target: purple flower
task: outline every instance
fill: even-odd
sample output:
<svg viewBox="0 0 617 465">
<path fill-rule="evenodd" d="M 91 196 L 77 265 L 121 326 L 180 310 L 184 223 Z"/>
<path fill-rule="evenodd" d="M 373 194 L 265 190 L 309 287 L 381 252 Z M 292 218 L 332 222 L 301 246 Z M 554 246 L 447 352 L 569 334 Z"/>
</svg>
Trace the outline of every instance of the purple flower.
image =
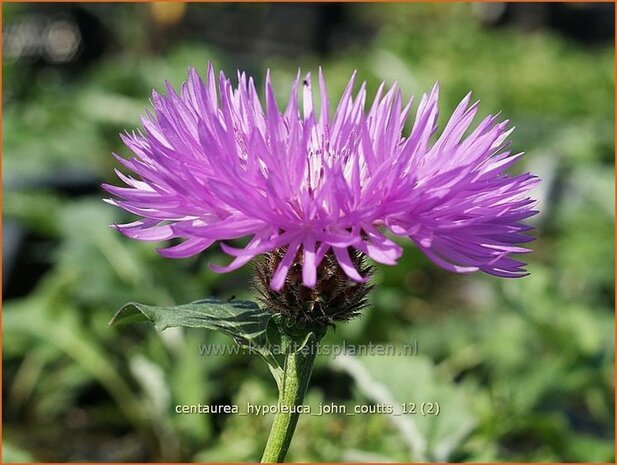
<svg viewBox="0 0 617 465">
<path fill-rule="evenodd" d="M 221 71 L 218 80 L 211 64 L 205 83 L 192 68 L 179 94 L 168 84 L 166 96 L 154 92 L 151 99 L 156 114 L 141 119 L 145 130 L 121 136 L 136 157 L 116 159 L 140 178 L 133 178 L 116 171 L 127 187 L 104 186 L 115 198 L 107 201 L 142 218 L 137 221 L 114 227 L 133 239 L 152 241 L 183 238 L 180 244 L 158 250 L 164 257 L 181 258 L 198 254 L 216 242 L 251 236 L 249 243 L 241 250 L 221 242 L 222 249 L 235 259 L 227 266 L 209 265 L 214 271 L 225 272 L 238 269 L 257 255 L 275 250 L 286 250 L 271 280 L 271 288 L 281 290 L 293 262 L 301 263 L 303 285 L 314 288 L 318 266 L 328 252 L 333 253 L 343 271 L 354 281 L 364 282 L 350 256 L 350 246 L 383 264 L 395 265 L 403 250 L 383 233 L 409 237 L 435 263 L 448 270 L 462 273 L 480 270 L 501 277 L 525 276 L 524 263 L 510 256 L 531 251 L 516 245 L 534 239 L 524 233 L 532 228 L 521 222 L 536 213 L 528 192 L 539 180 L 529 173 L 510 177 L 505 171 L 522 155 L 507 151 L 508 122 L 489 115 L 469 132 L 478 104 L 470 104 L 470 93 L 458 105 L 439 137 L 433 143 L 438 113 L 438 85 L 422 97 L 409 136 L 402 135 L 412 102 L 403 107 L 401 93 L 395 84 L 386 92 L 382 83 L 369 110 L 365 111 L 366 92 L 364 83 L 354 94 L 355 74 L 350 80 L 332 117 L 323 74 L 319 72 L 319 112 L 314 107 L 310 74 L 295 80 L 285 110 L 278 109 L 268 72 L 265 79 L 265 111 L 251 78 L 240 72 L 236 89 Z"/>
</svg>

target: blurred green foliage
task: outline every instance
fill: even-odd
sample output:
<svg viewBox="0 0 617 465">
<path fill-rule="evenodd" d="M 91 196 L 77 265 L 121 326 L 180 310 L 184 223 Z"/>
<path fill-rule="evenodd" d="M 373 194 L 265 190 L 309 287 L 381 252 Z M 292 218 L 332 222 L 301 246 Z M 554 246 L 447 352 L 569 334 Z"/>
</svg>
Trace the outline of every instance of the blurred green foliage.
<svg viewBox="0 0 617 465">
<path fill-rule="evenodd" d="M 535 220 L 537 237 L 529 267 L 532 276 L 511 282 L 481 275 L 456 276 L 438 269 L 408 244 L 398 267 L 379 267 L 372 310 L 326 335 L 329 344 L 391 343 L 401 346 L 418 340 L 419 356 L 407 357 L 319 358 L 306 402 L 357 405 L 391 399 L 397 402 L 441 402 L 440 416 L 335 415 L 302 416 L 288 459 L 294 461 L 405 461 L 423 459 L 442 461 L 613 461 L 614 418 L 613 247 L 613 49 L 608 47 L 587 48 L 544 30 L 526 34 L 514 29 L 484 29 L 472 20 L 469 5 L 396 5 L 354 6 L 358 21 L 372 23 L 378 32 L 368 47 L 349 47 L 324 58 L 310 55 L 290 59 L 278 56 L 253 64 L 262 80 L 266 66 L 272 68 L 275 85 L 285 92 L 298 66 L 313 71 L 322 64 L 334 102 L 355 68 L 373 92 L 381 80 L 398 81 L 406 96 L 419 95 L 439 79 L 442 93 L 442 121 L 470 88 L 482 102 L 481 113 L 500 112 L 516 125 L 514 149 L 528 152 L 521 166 L 545 179 L 536 192 L 542 213 Z M 275 386 L 261 360 L 238 355 L 201 357 L 197 345 L 204 343 L 232 344 L 226 337 L 211 332 L 171 329 L 159 334 L 146 325 L 111 330 L 106 324 L 115 311 L 128 300 L 163 305 L 188 302 L 211 295 L 251 298 L 248 268 L 222 277 L 207 270 L 206 261 L 226 262 L 216 248 L 197 258 L 173 262 L 157 256 L 152 244 L 127 240 L 107 226 L 129 218 L 100 200 L 104 194 L 74 198 L 32 183 L 43 176 L 69 169 L 113 180 L 113 151 L 128 154 L 117 138 L 118 131 L 135 128 L 153 87 L 161 91 L 165 79 L 180 85 L 189 65 L 203 70 L 210 58 L 228 72 L 235 68 L 233 57 L 218 49 L 193 42 L 177 42 L 163 56 L 130 46 L 136 34 L 128 32 L 125 47 L 69 79 L 52 69 L 43 69 L 32 79 L 18 63 L 3 63 L 5 91 L 17 96 L 4 104 L 3 139 L 4 218 L 20 223 L 43 242 L 29 254 L 50 267 L 29 295 L 3 302 L 4 461 L 256 461 L 260 456 L 273 417 L 175 414 L 177 404 L 275 403 Z M 124 29 L 139 7 L 132 5 L 118 21 Z M 21 79 L 33 82 L 26 90 Z"/>
</svg>

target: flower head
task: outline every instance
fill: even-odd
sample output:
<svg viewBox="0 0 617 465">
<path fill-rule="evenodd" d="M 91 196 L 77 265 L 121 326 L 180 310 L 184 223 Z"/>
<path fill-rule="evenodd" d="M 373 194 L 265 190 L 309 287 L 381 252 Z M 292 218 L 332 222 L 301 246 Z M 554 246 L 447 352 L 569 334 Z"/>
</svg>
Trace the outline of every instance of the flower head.
<svg viewBox="0 0 617 465">
<path fill-rule="evenodd" d="M 268 72 L 263 106 L 252 79 L 239 72 L 237 87 L 221 72 L 217 78 L 211 64 L 205 83 L 193 68 L 178 94 L 169 84 L 165 95 L 154 92 L 151 98 L 155 113 L 142 118 L 143 130 L 121 137 L 135 155 L 132 159 L 116 158 L 139 178 L 116 172 L 127 187 L 104 186 L 115 198 L 107 201 L 142 218 L 135 222 L 114 227 L 132 239 L 158 241 L 181 237 L 183 243 L 158 250 L 164 257 L 181 258 L 198 254 L 216 242 L 250 236 L 250 242 L 242 249 L 221 242 L 221 248 L 234 259 L 228 266 L 209 265 L 213 270 L 223 272 L 237 269 L 260 254 L 284 250 L 271 274 L 270 286 L 274 291 L 282 288 L 292 266 L 300 267 L 302 283 L 315 288 L 319 266 L 328 254 L 351 280 L 362 282 L 367 279 L 357 271 L 357 251 L 382 264 L 395 265 L 403 249 L 383 233 L 409 237 L 434 263 L 454 272 L 482 271 L 502 277 L 525 276 L 524 263 L 510 256 L 530 251 L 517 245 L 534 239 L 524 233 L 532 228 L 521 222 L 536 213 L 528 193 L 538 180 L 529 173 L 513 176 L 504 173 L 521 155 L 507 152 L 508 122 L 489 115 L 470 131 L 477 107 L 468 94 L 457 107 L 439 137 L 433 142 L 438 114 L 438 85 L 422 97 L 409 135 L 402 135 L 413 102 L 403 106 L 401 94 L 395 84 L 387 92 L 382 84 L 367 112 L 365 84 L 355 93 L 353 75 L 332 115 L 323 74 L 319 72 L 319 112 L 315 108 L 311 75 L 294 80 L 287 106 L 279 110 Z"/>
</svg>

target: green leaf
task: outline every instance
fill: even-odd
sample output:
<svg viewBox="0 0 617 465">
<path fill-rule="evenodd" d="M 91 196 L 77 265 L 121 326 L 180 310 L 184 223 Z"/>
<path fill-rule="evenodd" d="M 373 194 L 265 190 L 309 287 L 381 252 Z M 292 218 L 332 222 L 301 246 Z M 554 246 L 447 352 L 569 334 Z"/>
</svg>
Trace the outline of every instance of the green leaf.
<svg viewBox="0 0 617 465">
<path fill-rule="evenodd" d="M 7 463 L 31 463 L 35 461 L 35 460 L 29 452 L 14 445 L 15 444 L 7 443 L 5 440 L 2 445 L 2 454 L 3 460 Z"/>
<path fill-rule="evenodd" d="M 109 392 L 125 415 L 135 426 L 136 430 L 142 430 L 146 419 L 146 412 L 139 397 L 135 395 L 131 388 L 120 374 L 103 349 L 101 345 L 93 344 L 93 336 L 78 323 L 78 311 L 67 304 L 64 309 L 65 313 L 60 314 L 51 312 L 57 308 L 50 300 L 40 297 L 31 297 L 12 302 L 4 307 L 2 316 L 3 330 L 9 334 L 24 335 L 37 338 L 46 343 L 46 348 L 55 347 L 59 349 L 70 358 L 74 360 L 80 369 L 97 381 Z M 63 377 L 63 387 L 66 391 L 67 378 Z"/>
<path fill-rule="evenodd" d="M 409 357 L 368 355 L 362 356 L 339 355 L 332 362 L 333 367 L 349 374 L 353 379 L 361 395 L 376 404 L 393 405 L 395 413 L 389 417 L 408 447 L 410 461 L 428 461 L 447 462 L 466 437 L 476 426 L 477 421 L 474 414 L 470 393 L 462 387 L 451 385 L 448 380 L 440 377 L 432 361 L 422 356 Z M 427 413 L 422 411 L 424 403 L 439 404 L 439 412 Z"/>
<path fill-rule="evenodd" d="M 232 337 L 237 344 L 247 347 L 265 347 L 267 343 L 266 332 L 271 315 L 267 310 L 261 309 L 254 302 L 246 301 L 223 301 L 216 299 L 205 299 L 188 304 L 164 307 L 146 305 L 138 303 L 128 303 L 118 311 L 109 324 L 116 325 L 142 321 L 151 321 L 154 325 L 156 330 L 162 331 L 170 327 L 206 328 L 220 331 Z"/>
</svg>

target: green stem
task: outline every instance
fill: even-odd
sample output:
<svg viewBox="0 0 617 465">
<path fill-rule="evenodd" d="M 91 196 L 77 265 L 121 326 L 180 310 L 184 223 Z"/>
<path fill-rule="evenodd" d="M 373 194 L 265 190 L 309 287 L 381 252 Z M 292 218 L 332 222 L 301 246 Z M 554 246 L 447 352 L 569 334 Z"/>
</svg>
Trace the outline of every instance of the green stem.
<svg viewBox="0 0 617 465">
<path fill-rule="evenodd" d="M 261 462 L 266 463 L 279 463 L 284 461 L 287 452 L 295 430 L 299 417 L 298 407 L 302 404 L 311 375 L 316 354 L 318 341 L 314 334 L 311 334 L 301 349 L 296 350 L 292 347 L 285 356 L 283 371 L 282 383 L 279 389 L 278 409 L 270 433 Z"/>
</svg>

